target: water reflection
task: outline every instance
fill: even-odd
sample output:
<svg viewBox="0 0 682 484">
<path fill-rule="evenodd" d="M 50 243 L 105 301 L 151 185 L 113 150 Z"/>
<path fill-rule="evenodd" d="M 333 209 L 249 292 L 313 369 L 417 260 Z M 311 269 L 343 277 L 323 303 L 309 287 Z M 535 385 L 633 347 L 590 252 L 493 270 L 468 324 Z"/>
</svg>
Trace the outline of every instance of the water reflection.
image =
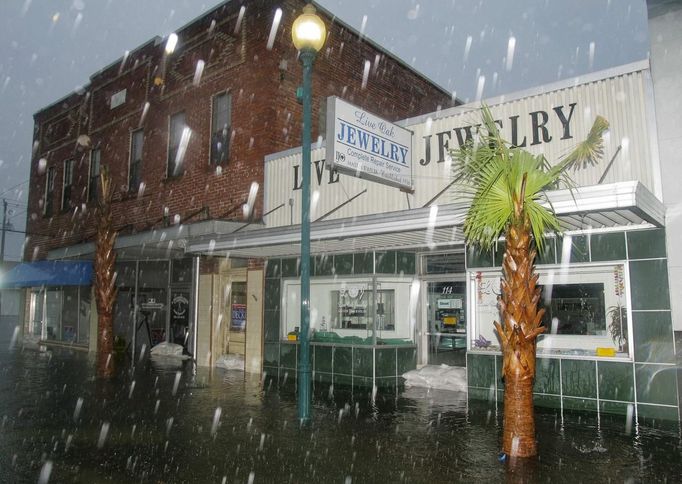
<svg viewBox="0 0 682 484">
<path fill-rule="evenodd" d="M 500 406 L 468 401 L 462 396 L 443 391 L 380 389 L 373 401 L 369 390 L 350 391 L 325 385 L 316 389 L 313 422 L 302 428 L 297 419 L 293 377 L 284 388 L 258 378 L 244 378 L 240 372 L 198 369 L 188 362 L 179 368 L 149 363 L 123 369 L 112 382 L 94 379 L 94 364 L 84 353 L 60 352 L 9 351 L 4 343 L 0 355 L 0 482 L 118 482 L 131 480 L 149 482 L 402 482 L 551 481 L 676 480 L 682 473 L 682 455 L 679 431 L 632 427 L 628 434 L 624 417 L 540 410 L 538 417 L 539 459 L 533 463 L 500 463 L 498 459 L 502 415 Z"/>
</svg>

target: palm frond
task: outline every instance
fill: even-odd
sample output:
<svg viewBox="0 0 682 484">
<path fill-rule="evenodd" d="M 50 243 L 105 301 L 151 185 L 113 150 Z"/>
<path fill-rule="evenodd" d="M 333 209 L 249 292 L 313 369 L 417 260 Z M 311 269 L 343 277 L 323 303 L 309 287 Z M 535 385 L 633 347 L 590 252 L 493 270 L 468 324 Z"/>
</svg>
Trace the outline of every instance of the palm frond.
<svg viewBox="0 0 682 484">
<path fill-rule="evenodd" d="M 585 140 L 577 145 L 575 149 L 570 153 L 559 163 L 552 170 L 558 170 L 562 172 L 570 168 L 576 170 L 580 168 L 584 168 L 588 165 L 593 166 L 600 160 L 603 155 L 604 148 L 603 143 L 603 135 L 609 128 L 609 122 L 601 116 L 597 116 Z"/>
</svg>

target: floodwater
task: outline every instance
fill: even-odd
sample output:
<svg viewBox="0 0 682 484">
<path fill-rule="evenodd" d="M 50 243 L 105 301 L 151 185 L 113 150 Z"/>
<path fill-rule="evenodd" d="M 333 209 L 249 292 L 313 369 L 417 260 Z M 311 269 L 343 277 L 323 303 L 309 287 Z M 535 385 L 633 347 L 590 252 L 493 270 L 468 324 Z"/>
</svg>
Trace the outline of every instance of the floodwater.
<svg viewBox="0 0 682 484">
<path fill-rule="evenodd" d="M 197 369 L 190 363 L 178 368 L 146 361 L 134 367 L 120 362 L 121 371 L 115 380 L 105 383 L 94 378 L 93 363 L 83 352 L 8 350 L 9 341 L 1 341 L 0 354 L 0 482 L 196 482 L 200 483 L 319 482 L 329 483 L 386 482 L 487 482 L 514 481 L 539 482 L 682 482 L 682 446 L 678 425 L 656 430 L 626 422 L 626 418 L 542 410 L 536 412 L 540 455 L 536 462 L 514 471 L 498 460 L 502 419 L 501 408 L 482 402 L 470 402 L 454 393 L 407 390 L 379 393 L 374 402 L 365 391 L 316 389 L 312 423 L 303 427 L 297 422 L 294 388 L 246 378 L 239 372 Z"/>
</svg>

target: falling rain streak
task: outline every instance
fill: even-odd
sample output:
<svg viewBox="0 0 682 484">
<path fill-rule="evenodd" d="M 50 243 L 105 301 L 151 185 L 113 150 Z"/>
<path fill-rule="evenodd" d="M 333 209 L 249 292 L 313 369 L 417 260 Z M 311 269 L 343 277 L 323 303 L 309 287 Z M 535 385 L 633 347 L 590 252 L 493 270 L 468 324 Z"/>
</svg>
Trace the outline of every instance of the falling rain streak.
<svg viewBox="0 0 682 484">
<path fill-rule="evenodd" d="M 267 50 L 271 50 L 274 44 L 277 32 L 282 16 L 282 8 L 277 8 L 274 16 L 273 21 L 267 43 Z"/>
</svg>

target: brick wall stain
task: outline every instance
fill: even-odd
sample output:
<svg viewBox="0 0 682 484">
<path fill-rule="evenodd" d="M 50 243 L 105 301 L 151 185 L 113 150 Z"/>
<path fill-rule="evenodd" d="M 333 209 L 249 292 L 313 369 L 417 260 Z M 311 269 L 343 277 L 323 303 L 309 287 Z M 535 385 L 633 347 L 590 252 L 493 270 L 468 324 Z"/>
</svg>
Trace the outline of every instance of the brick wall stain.
<svg viewBox="0 0 682 484">
<path fill-rule="evenodd" d="M 36 113 L 28 206 L 26 260 L 43 259 L 49 250 L 93 240 L 95 224 L 95 204 L 87 199 L 90 160 L 89 149 L 76 143 L 80 135 L 88 135 L 101 154 L 101 164 L 109 166 L 116 190 L 113 207 L 115 226 L 124 234 L 146 231 L 178 220 L 185 223 L 206 219 L 243 219 L 241 206 L 247 199 L 252 182 L 263 184 L 265 155 L 301 145 L 302 108 L 294 95 L 302 80 L 301 69 L 291 40 L 291 25 L 305 2 L 294 0 L 279 1 L 259 0 L 242 4 L 247 8 L 239 29 L 235 25 L 242 2 L 227 2 L 177 33 L 180 41 L 173 55 L 164 55 L 164 40 L 152 40 L 90 78 L 89 86 Z M 313 139 L 319 137 L 319 111 L 327 96 L 336 95 L 392 121 L 452 106 L 451 96 L 340 24 L 322 15 L 329 31 L 327 43 L 314 64 Z M 229 161 L 220 167 L 209 165 L 212 97 L 219 92 L 231 93 L 231 124 Z M 180 175 L 170 178 L 166 176 L 170 116 L 183 111 L 192 133 Z M 128 179 L 131 131 L 144 129 L 142 173 L 143 191 L 128 193 Z M 71 203 L 66 211 L 61 210 L 64 160 L 76 159 Z M 47 168 L 56 167 L 55 189 L 52 194 L 53 215 L 43 215 Z M 272 49 L 266 49 L 275 9 L 283 8 L 282 20 Z M 126 89 L 125 103 L 112 109 L 110 105 L 111 95 Z M 201 58 L 205 65 L 200 83 L 193 82 L 196 64 Z M 262 188 L 258 193 L 253 213 L 257 220 L 262 214 Z M 372 63 L 366 88 L 361 87 L 365 61 Z M 156 76 L 165 79 L 161 86 L 154 82 Z"/>
</svg>

